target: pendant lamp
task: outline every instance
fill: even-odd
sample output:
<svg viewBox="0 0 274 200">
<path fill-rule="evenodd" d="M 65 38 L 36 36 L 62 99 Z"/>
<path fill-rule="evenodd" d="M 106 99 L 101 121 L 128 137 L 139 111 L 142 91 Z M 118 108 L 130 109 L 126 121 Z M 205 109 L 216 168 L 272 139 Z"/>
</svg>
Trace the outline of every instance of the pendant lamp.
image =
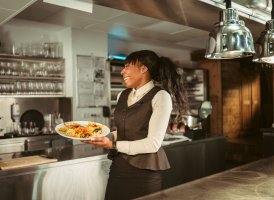
<svg viewBox="0 0 274 200">
<path fill-rule="evenodd" d="M 212 59 L 229 59 L 245 57 L 252 56 L 255 52 L 254 48 L 252 35 L 249 29 L 245 27 L 244 21 L 239 20 L 238 14 L 236 9 L 231 8 L 231 0 L 226 0 L 226 9 L 220 12 L 220 22 L 215 25 L 214 31 L 209 34 L 209 39 L 207 44 L 205 58 Z"/>
<path fill-rule="evenodd" d="M 271 16 L 271 20 L 267 21 L 265 27 L 265 29 L 261 34 L 258 40 L 256 41 L 255 46 L 256 50 L 256 54 L 254 55 L 253 62 L 264 63 L 274 64 L 274 13 L 273 4 L 274 0 L 272 0 L 272 7 Z"/>
</svg>

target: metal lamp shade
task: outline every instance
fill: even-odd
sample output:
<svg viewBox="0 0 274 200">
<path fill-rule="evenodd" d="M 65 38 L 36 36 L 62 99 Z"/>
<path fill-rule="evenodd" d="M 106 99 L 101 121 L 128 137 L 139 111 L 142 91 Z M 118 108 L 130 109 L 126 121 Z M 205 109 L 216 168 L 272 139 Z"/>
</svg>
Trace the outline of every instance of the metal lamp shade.
<svg viewBox="0 0 274 200">
<path fill-rule="evenodd" d="M 274 64 L 274 19 L 270 20 L 266 23 L 266 30 L 261 33 L 260 38 L 256 41 L 255 46 L 256 50 L 256 54 L 254 55 L 253 62 L 263 63 L 267 63 Z"/>
<path fill-rule="evenodd" d="M 211 59 L 229 59 L 245 57 L 252 56 L 255 52 L 254 48 L 252 35 L 247 27 L 246 29 L 243 21 L 238 19 L 237 9 L 228 8 L 228 9 L 221 11 L 221 21 L 215 27 L 214 31 L 209 34 L 209 39 L 207 44 L 205 57 Z"/>
</svg>

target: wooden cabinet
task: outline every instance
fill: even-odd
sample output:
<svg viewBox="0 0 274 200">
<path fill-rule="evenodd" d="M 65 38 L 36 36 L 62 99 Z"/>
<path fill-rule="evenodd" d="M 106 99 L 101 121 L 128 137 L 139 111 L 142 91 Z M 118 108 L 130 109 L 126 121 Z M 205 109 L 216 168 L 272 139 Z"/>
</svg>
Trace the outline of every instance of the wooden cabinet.
<svg viewBox="0 0 274 200">
<path fill-rule="evenodd" d="M 232 138 L 245 135 L 258 133 L 260 125 L 259 121 L 260 111 L 260 73 L 254 68 L 254 64 L 244 59 L 239 60 L 231 60 L 221 61 L 222 94 L 223 120 L 223 133 L 228 136 Z"/>
<path fill-rule="evenodd" d="M 208 86 L 209 84 L 208 90 L 209 96 L 208 100 L 212 102 L 211 103 L 213 108 L 211 115 L 209 116 L 210 120 L 209 126 L 210 130 L 209 133 L 212 135 L 221 135 L 222 133 L 222 86 L 221 75 L 220 77 L 221 71 L 220 62 L 217 62 L 213 60 L 203 60 L 198 62 L 199 68 L 203 68 L 208 70 Z"/>
<path fill-rule="evenodd" d="M 233 60 L 204 60 L 198 61 L 198 67 L 207 69 L 209 72 L 209 99 L 212 103 L 213 109 L 210 119 L 210 133 L 213 135 L 224 135 L 230 138 L 235 138 L 241 135 L 254 134 L 259 132 L 260 123 L 259 123 L 261 99 L 260 98 L 261 94 L 260 85 L 260 72 L 256 70 L 251 60 L 245 59 L 237 59 Z"/>
<path fill-rule="evenodd" d="M 243 76 L 241 88 L 241 97 L 240 95 L 241 101 L 241 105 L 240 105 L 242 109 L 241 111 L 242 123 L 242 131 L 245 133 L 252 133 L 253 130 L 257 131 L 260 127 L 260 118 L 259 120 L 260 112 L 260 74 L 257 73 L 253 71 L 254 72 L 250 72 L 244 76 Z"/>
</svg>

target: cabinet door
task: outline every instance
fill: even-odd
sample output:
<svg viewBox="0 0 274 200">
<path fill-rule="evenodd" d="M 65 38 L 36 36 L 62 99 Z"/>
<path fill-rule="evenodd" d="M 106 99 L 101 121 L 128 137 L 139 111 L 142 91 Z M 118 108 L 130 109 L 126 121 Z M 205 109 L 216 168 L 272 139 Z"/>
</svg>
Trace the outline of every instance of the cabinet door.
<svg viewBox="0 0 274 200">
<path fill-rule="evenodd" d="M 249 80 L 245 79 L 243 79 L 242 82 L 242 86 L 241 90 L 242 100 L 241 99 L 242 107 L 242 129 L 245 130 L 250 126 L 251 118 L 252 120 L 251 114 L 252 116 L 251 101 L 252 101 L 251 98 L 252 88 Z"/>
<path fill-rule="evenodd" d="M 222 61 L 222 94 L 223 100 L 222 98 L 223 120 L 223 134 L 229 137 L 230 138 L 237 138 L 242 128 L 241 123 L 241 100 L 240 102 L 241 96 L 241 87 L 242 83 L 241 78 L 242 76 L 241 71 L 241 67 L 239 62 L 231 61 Z"/>
<path fill-rule="evenodd" d="M 242 131 L 244 132 L 249 131 L 256 131 L 259 129 L 260 125 L 259 121 L 260 109 L 260 78 L 259 74 L 255 74 L 252 76 L 243 76 L 241 91 L 241 95 L 242 113 Z"/>
<path fill-rule="evenodd" d="M 259 119 L 260 121 L 261 105 L 261 100 L 260 80 L 260 75 L 258 74 L 257 73 L 255 77 L 251 84 L 251 88 L 252 94 L 251 93 L 252 105 L 252 121 L 251 128 L 254 130 L 259 130 L 260 126 Z"/>
</svg>

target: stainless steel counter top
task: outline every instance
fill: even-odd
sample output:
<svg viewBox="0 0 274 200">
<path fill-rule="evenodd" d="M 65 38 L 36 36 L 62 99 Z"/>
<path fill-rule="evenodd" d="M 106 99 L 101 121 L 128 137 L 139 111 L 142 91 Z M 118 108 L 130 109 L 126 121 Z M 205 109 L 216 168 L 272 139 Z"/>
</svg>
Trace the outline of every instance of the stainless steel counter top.
<svg viewBox="0 0 274 200">
<path fill-rule="evenodd" d="M 182 135 L 176 134 L 178 135 L 170 134 L 166 134 L 162 143 L 162 146 L 164 146 L 179 142 L 183 142 L 192 141 L 190 138 L 186 137 L 185 136 L 181 134 Z"/>
<path fill-rule="evenodd" d="M 58 161 L 46 164 L 42 164 L 12 169 L 0 170 L 0 188 L 1 200 L 8 200 L 12 199 L 16 200 L 27 199 L 41 199 L 45 200 L 60 199 L 103 199 L 105 188 L 107 181 L 109 168 L 111 161 L 107 159 L 107 152 L 100 148 L 96 148 L 92 145 L 84 144 L 78 144 L 80 145 L 64 146 L 48 148 L 42 150 L 17 152 L 13 153 L 1 154 L 0 159 L 6 159 L 22 157 L 27 157 L 35 155 L 41 155 L 47 157 L 53 157 L 58 159 Z"/>
<path fill-rule="evenodd" d="M 20 137 L 10 138 L 0 139 L 0 154 L 27 151 L 38 150 L 42 150 L 48 148 L 59 146 L 63 146 L 77 144 L 83 144 L 80 142 L 73 142 L 71 139 L 65 138 L 57 134 L 51 134 L 47 135 L 31 136 L 24 137 Z M 189 138 L 187 138 L 182 135 L 173 135 L 167 134 L 163 143 L 162 146 L 165 146 L 170 144 L 189 140 Z"/>
<path fill-rule="evenodd" d="M 226 171 L 210 176 L 164 190 L 160 192 L 139 198 L 137 200 L 171 200 L 169 199 L 177 200 L 181 199 L 188 200 L 201 200 L 199 199 L 208 200 L 236 200 L 234 199 L 243 200 L 269 200 L 274 199 L 274 192 L 273 188 L 274 182 L 274 157 L 269 157 L 264 159 Z"/>
<path fill-rule="evenodd" d="M 0 154 L 0 160 L 11 159 L 16 158 L 36 155 L 40 155 L 51 158 L 57 158 L 59 162 L 57 162 L 46 164 L 37 165 L 28 167 L 9 170 L 6 170 L 0 171 L 0 177 L 10 175 L 14 175 L 18 173 L 25 173 L 28 171 L 32 171 L 38 169 L 45 169 L 53 167 L 71 164 L 89 161 L 101 159 L 107 157 L 107 151 L 101 148 L 97 148 L 92 145 L 84 144 L 78 144 L 80 145 L 66 146 L 51 148 L 47 148 L 43 150 L 31 151 L 26 151 L 11 153 L 4 154 Z"/>
<path fill-rule="evenodd" d="M 0 154 L 0 160 L 12 159 L 37 155 L 40 155 L 51 158 L 57 158 L 59 161 L 51 163 L 35 165 L 13 169 L 0 170 L 0 189 L 1 199 L 6 200 L 13 199 L 17 200 L 24 199 L 43 199 L 47 200 L 58 199 L 103 199 L 105 188 L 107 182 L 111 160 L 107 159 L 107 151 L 102 148 L 97 148 L 92 145 L 82 143 L 81 144 L 66 146 L 58 146 L 50 148 L 46 148 L 41 150 L 28 151 L 24 151 Z M 198 146 L 202 148 L 203 144 L 210 143 L 211 141 L 215 141 L 216 138 L 208 138 L 197 141 L 188 142 L 184 141 L 179 141 L 163 147 L 167 152 L 171 152 L 178 147 L 183 151 L 185 146 L 188 150 L 190 146 L 194 144 L 194 148 Z M 199 158 L 195 157 L 195 161 Z M 197 145 L 201 142 L 202 145 Z"/>
<path fill-rule="evenodd" d="M 20 168 L 12 170 L 0 171 L 0 177 L 9 174 L 20 173 L 28 171 L 32 171 L 36 169 L 40 169 L 47 168 L 75 163 L 88 161 L 95 160 L 107 157 L 108 150 L 102 148 L 98 148 L 92 145 L 86 144 L 81 144 L 66 146 L 58 146 L 50 148 L 40 149 L 42 150 L 27 151 L 23 151 L 8 153 L 0 153 L 0 160 L 11 159 L 15 158 L 22 157 L 37 155 L 41 155 L 46 157 L 58 159 L 58 162 L 28 167 L 24 168 Z M 203 142 L 201 141 L 185 141 L 180 139 L 177 141 L 169 144 L 165 144 L 164 147 L 165 148 L 173 147 L 175 145 L 189 145 L 190 143 Z M 13 138 L 11 139 L 0 140 L 0 144 L 6 142 L 21 142 L 27 138 Z M 44 138 L 42 138 L 33 137 L 27 139 L 40 140 Z M 44 137 L 59 137 L 59 135 L 50 135 Z M 211 138 L 206 138 L 205 140 L 211 140 Z"/>
</svg>

